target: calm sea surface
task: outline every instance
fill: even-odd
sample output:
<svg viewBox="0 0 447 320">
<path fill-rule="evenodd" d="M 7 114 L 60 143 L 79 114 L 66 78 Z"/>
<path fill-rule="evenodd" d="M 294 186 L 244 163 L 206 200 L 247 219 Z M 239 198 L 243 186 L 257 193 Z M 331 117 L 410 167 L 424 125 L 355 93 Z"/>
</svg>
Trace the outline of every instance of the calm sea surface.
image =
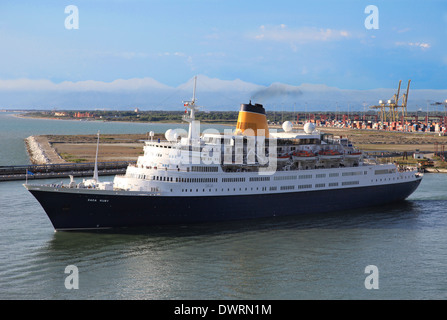
<svg viewBox="0 0 447 320">
<path fill-rule="evenodd" d="M 438 299 L 447 299 L 447 175 L 426 174 L 420 187 L 408 200 L 398 204 L 361 210 L 306 217 L 166 228 L 151 228 L 129 232 L 111 233 L 54 232 L 50 222 L 36 200 L 26 191 L 21 182 L 0 182 L 0 299 Z M 0 149 L 1 165 L 24 164 L 28 162 L 23 139 L 30 135 L 43 134 L 95 133 L 99 130 L 104 133 L 124 132 L 129 133 L 162 132 L 170 126 L 157 127 L 147 124 L 103 123 L 22 119 L 0 113 Z M 69 275 L 63 272 L 68 265 L 77 266 L 79 273 L 79 289 L 66 290 L 65 281 Z M 376 265 L 378 289 L 365 289 L 365 279 L 370 275 L 364 271 L 368 265 Z M 45 183 L 55 180 L 41 180 Z"/>
</svg>

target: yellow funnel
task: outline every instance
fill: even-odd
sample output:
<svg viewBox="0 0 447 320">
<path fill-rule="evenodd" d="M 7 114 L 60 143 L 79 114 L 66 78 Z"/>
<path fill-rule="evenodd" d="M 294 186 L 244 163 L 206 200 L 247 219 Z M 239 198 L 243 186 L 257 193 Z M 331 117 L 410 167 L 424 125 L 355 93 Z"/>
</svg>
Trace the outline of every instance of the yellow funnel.
<svg viewBox="0 0 447 320">
<path fill-rule="evenodd" d="M 261 104 L 252 105 L 250 100 L 250 104 L 242 104 L 239 112 L 237 124 L 235 134 L 242 135 L 249 135 L 262 136 L 269 137 L 269 132 L 267 120 L 265 110 Z"/>
</svg>

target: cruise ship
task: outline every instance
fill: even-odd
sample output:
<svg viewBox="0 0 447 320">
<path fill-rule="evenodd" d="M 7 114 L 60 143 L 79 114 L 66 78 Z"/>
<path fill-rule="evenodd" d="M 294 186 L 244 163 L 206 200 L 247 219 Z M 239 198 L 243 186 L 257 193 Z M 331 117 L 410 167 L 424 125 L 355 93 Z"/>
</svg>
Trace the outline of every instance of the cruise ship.
<svg viewBox="0 0 447 320">
<path fill-rule="evenodd" d="M 422 174 L 415 169 L 400 167 L 394 164 L 379 164 L 354 147 L 348 140 L 318 131 L 313 123 L 306 123 L 302 131 L 295 130 L 291 122 L 285 122 L 279 131 L 269 128 L 264 107 L 260 104 L 241 104 L 236 128 L 222 131 L 210 130 L 201 132 L 199 121 L 194 118 L 199 108 L 196 103 L 194 88 L 193 100 L 184 102 L 185 114 L 182 119 L 189 123 L 189 130 L 171 129 L 165 132 L 166 140 L 154 139 L 153 131 L 144 147 L 144 155 L 140 156 L 135 164 L 129 165 L 124 175 L 115 176 L 113 181 L 100 182 L 96 170 L 92 178 L 78 183 L 72 178 L 68 184 L 37 185 L 28 183 L 24 185 L 42 206 L 56 231 L 141 227 L 163 225 L 180 225 L 299 215 L 308 215 L 376 206 L 404 200 L 416 190 L 422 179 Z"/>
</svg>

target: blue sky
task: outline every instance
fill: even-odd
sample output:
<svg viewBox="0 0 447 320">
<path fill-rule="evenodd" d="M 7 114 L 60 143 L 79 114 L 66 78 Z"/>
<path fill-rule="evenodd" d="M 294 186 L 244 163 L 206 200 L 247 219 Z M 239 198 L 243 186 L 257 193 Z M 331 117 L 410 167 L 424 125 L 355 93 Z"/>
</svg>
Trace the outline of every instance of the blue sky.
<svg viewBox="0 0 447 320">
<path fill-rule="evenodd" d="M 413 89 L 447 89 L 447 1 L 426 1 L 328 0 L 300 1 L 294 0 L 257 1 L 247 0 L 84 0 L 56 1 L 6 0 L 0 2 L 0 80 L 29 79 L 43 79 L 58 83 L 65 81 L 77 82 L 91 80 L 109 82 L 119 79 L 152 78 L 169 86 L 178 86 L 197 74 L 224 80 L 240 79 L 244 81 L 266 86 L 276 82 L 297 85 L 304 83 L 323 84 L 343 89 L 395 88 L 399 80 L 412 79 Z M 76 5 L 79 10 L 79 30 L 67 30 L 63 24 L 67 15 L 64 11 L 66 5 Z M 379 30 L 366 30 L 364 23 L 366 17 L 365 6 L 375 4 L 379 10 Z"/>
</svg>

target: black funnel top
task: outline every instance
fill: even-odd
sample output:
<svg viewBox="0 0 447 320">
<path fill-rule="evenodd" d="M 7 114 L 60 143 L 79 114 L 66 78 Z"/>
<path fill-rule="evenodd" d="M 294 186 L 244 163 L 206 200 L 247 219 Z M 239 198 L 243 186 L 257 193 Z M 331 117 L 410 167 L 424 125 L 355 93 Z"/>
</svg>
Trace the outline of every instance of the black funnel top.
<svg viewBox="0 0 447 320">
<path fill-rule="evenodd" d="M 262 104 L 256 104 L 252 105 L 251 100 L 249 104 L 241 104 L 240 112 L 241 111 L 243 111 L 257 113 L 266 115 L 265 114 L 265 109 L 264 109 Z"/>
</svg>

